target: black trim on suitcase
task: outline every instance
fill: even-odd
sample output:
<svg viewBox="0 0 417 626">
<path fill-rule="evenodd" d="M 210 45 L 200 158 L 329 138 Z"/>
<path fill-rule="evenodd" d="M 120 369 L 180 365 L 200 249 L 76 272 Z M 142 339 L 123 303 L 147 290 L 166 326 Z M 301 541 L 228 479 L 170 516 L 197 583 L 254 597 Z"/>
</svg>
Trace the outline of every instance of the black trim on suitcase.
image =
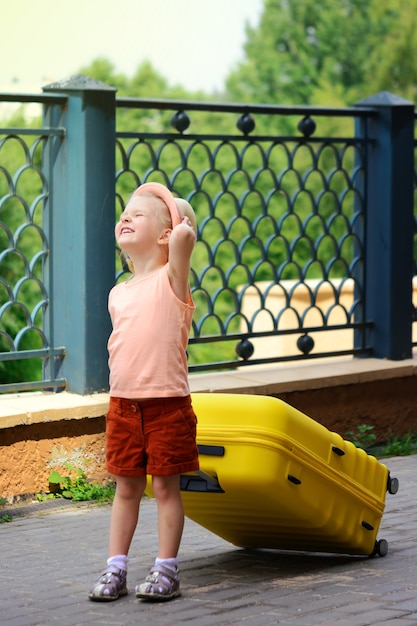
<svg viewBox="0 0 417 626">
<path fill-rule="evenodd" d="M 204 455 L 220 457 L 223 457 L 225 454 L 225 450 L 224 446 L 198 444 L 197 446 L 199 454 Z"/>
<path fill-rule="evenodd" d="M 301 480 L 296 477 L 292 475 L 288 475 L 287 477 L 289 481 L 296 485 L 300 485 L 302 482 Z"/>
</svg>

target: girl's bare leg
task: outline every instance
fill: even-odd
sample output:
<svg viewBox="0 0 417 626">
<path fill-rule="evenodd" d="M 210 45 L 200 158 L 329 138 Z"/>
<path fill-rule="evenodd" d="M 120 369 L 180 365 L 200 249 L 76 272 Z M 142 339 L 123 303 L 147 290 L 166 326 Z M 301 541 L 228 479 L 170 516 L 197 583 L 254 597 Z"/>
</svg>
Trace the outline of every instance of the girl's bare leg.
<svg viewBox="0 0 417 626">
<path fill-rule="evenodd" d="M 169 477 L 153 476 L 153 489 L 157 501 L 158 511 L 158 517 L 159 559 L 165 559 L 177 557 L 180 545 L 184 523 L 184 513 L 183 504 L 180 491 L 180 477 L 178 475 Z"/>
<path fill-rule="evenodd" d="M 141 477 L 116 477 L 116 491 L 111 512 L 109 547 L 109 556 L 122 555 L 127 555 L 138 521 L 140 503 L 143 495 L 146 484 L 146 476 Z"/>
</svg>

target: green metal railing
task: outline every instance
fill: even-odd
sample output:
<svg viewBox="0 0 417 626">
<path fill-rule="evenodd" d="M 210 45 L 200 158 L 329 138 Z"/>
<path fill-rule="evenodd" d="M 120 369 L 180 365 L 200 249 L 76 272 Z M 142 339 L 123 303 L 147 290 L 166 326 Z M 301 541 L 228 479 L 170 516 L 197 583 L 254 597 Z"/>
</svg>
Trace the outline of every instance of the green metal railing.
<svg viewBox="0 0 417 626">
<path fill-rule="evenodd" d="M 0 101 L 38 103 L 43 107 L 42 129 L 2 128 L 0 137 L 0 390 L 47 389 L 87 393 L 107 389 L 108 290 L 126 274 L 115 251 L 113 225 L 134 187 L 148 180 L 160 181 L 192 203 L 198 217 L 198 239 L 193 256 L 191 283 L 196 309 L 189 346 L 189 371 L 236 368 L 256 364 L 346 355 L 398 359 L 411 356 L 416 315 L 411 293 L 412 280 L 417 274 L 416 174 L 414 164 L 414 107 L 389 94 L 380 94 L 353 107 L 343 109 L 229 104 L 117 98 L 113 89 L 81 76 L 71 81 L 48 86 L 48 93 L 34 97 L 0 96 Z M 12 380 L 14 367 L 41 362 L 36 379 Z"/>
<path fill-rule="evenodd" d="M 49 260 L 49 233 L 44 229 L 45 219 L 45 201 L 48 196 L 52 172 L 45 169 L 43 156 L 48 145 L 54 138 L 65 138 L 65 128 L 9 128 L 0 128 L 0 299 L 0 378 L 2 391 L 37 390 L 41 389 L 58 390 L 66 386 L 66 380 L 59 375 L 60 366 L 65 355 L 65 347 L 55 347 L 53 336 L 46 334 L 45 328 L 54 312 L 53 302 L 45 276 L 45 270 Z M 66 97 L 42 95 L 9 96 L 5 94 L 1 96 L 1 102 L 38 103 L 44 105 L 54 104 L 65 105 Z"/>
</svg>

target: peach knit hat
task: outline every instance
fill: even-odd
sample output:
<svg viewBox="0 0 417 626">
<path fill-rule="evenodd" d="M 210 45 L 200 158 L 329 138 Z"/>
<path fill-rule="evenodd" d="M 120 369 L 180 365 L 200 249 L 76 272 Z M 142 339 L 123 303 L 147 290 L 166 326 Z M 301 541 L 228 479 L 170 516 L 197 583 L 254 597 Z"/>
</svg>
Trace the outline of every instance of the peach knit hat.
<svg viewBox="0 0 417 626">
<path fill-rule="evenodd" d="M 172 194 L 165 185 L 155 182 L 149 182 L 143 184 L 136 189 L 132 195 L 132 197 L 138 196 L 142 193 L 150 193 L 161 199 L 167 206 L 171 216 L 172 228 L 173 228 L 182 222 L 182 217 L 179 209 Z"/>
</svg>

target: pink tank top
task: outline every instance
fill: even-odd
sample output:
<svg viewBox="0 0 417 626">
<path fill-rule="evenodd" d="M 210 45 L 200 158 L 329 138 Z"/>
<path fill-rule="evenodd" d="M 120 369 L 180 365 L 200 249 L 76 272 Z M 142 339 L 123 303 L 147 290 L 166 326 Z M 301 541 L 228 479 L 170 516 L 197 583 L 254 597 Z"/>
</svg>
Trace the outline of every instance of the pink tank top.
<svg viewBox="0 0 417 626">
<path fill-rule="evenodd" d="M 129 281 L 115 285 L 109 295 L 109 310 L 113 327 L 108 343 L 110 375 L 110 394 L 115 397 L 135 399 L 165 397 L 183 397 L 189 394 L 188 373 L 186 350 L 195 306 L 190 293 L 188 303 L 183 303 L 172 291 L 168 275 L 168 265 L 165 266 L 150 276 L 138 281 Z"/>
</svg>

